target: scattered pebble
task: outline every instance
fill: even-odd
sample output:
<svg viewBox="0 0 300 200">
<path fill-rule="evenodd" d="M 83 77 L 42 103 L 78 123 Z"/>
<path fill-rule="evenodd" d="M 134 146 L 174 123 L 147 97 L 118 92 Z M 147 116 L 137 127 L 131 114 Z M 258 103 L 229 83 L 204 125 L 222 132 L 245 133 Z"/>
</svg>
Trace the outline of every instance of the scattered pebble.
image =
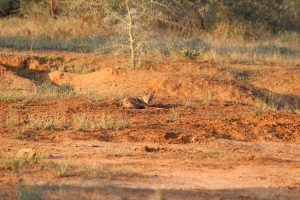
<svg viewBox="0 0 300 200">
<path fill-rule="evenodd" d="M 157 148 L 145 146 L 144 149 L 144 151 L 149 152 L 157 152 L 161 149 L 159 147 Z"/>
<path fill-rule="evenodd" d="M 61 155 L 56 155 L 50 154 L 48 158 L 51 159 L 61 159 L 65 157 Z"/>
</svg>

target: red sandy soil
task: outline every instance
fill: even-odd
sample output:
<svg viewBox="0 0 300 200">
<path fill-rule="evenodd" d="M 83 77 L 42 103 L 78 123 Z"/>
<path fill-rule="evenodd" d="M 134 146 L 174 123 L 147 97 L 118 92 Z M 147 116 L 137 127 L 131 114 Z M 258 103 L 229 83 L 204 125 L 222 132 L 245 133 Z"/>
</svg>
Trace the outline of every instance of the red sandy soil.
<svg viewBox="0 0 300 200">
<path fill-rule="evenodd" d="M 109 56 L 62 52 L 29 52 L 35 56 L 29 56 L 23 51 L 16 54 L 0 54 L 0 90 L 7 91 L 33 92 L 39 81 L 50 81 L 56 84 L 70 84 L 79 92 L 95 91 L 108 97 L 102 101 L 92 101 L 83 96 L 71 98 L 29 100 L 13 100 L 0 102 L 0 124 L 1 160 L 12 158 L 21 148 L 32 148 L 47 162 L 57 164 L 68 162 L 76 165 L 85 163 L 88 173 L 73 169 L 68 176 L 60 177 L 55 169 L 35 166 L 18 169 L 6 169 L 4 163 L 0 164 L 0 199 L 16 198 L 16 185 L 40 186 L 45 199 L 65 198 L 70 199 L 121 199 L 158 199 L 159 193 L 167 199 L 300 199 L 300 116 L 298 110 L 300 103 L 300 69 L 281 66 L 257 66 L 229 65 L 225 67 L 209 61 L 169 60 L 154 57 L 144 64 L 143 68 L 136 70 L 121 67 L 124 58 L 114 58 Z M 7 123 L 8 113 L 16 113 L 22 122 L 29 116 L 41 116 L 48 117 L 61 115 L 68 119 L 80 115 L 98 116 L 102 114 L 110 114 L 127 119 L 131 126 L 121 130 L 78 131 L 71 129 L 62 131 L 50 130 L 42 130 L 32 133 L 29 138 L 17 138 L 15 132 L 26 124 L 11 127 Z M 157 94 L 150 109 L 139 110 L 122 108 L 119 102 L 111 100 L 110 96 L 135 96 L 144 91 L 155 90 Z M 291 109 L 270 110 L 261 115 L 254 114 L 255 103 L 258 97 L 267 97 L 270 93 Z M 98 65 L 96 71 L 84 74 L 56 71 L 56 67 L 63 64 L 70 66 L 83 65 L 87 67 Z M 30 76 L 22 77 L 15 71 L 21 69 L 33 73 L 39 73 L 39 80 L 31 80 Z M 100 168 L 103 173 L 94 175 L 95 170 Z M 235 76 L 236 72 L 243 74 Z"/>
</svg>

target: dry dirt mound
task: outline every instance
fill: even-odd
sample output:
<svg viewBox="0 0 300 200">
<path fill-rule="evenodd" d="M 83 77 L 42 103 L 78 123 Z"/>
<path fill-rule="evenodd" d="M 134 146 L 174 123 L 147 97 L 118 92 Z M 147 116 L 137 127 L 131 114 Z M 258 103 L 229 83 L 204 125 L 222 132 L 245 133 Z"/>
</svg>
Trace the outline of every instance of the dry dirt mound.
<svg viewBox="0 0 300 200">
<path fill-rule="evenodd" d="M 145 70 L 129 70 L 131 69 L 123 70 L 106 68 L 99 71 L 87 74 L 77 74 L 61 72 L 58 71 L 49 73 L 48 77 L 54 84 L 61 84 L 68 83 L 75 87 L 78 90 L 83 91 L 87 91 L 91 90 L 96 91 L 99 93 L 108 93 L 128 95 L 139 95 L 144 91 L 155 90 L 158 95 L 165 97 L 175 97 L 179 100 L 184 100 L 195 99 L 207 101 L 215 100 L 224 101 L 237 101 L 251 99 L 251 95 L 246 92 L 241 91 L 241 90 L 233 85 L 228 80 L 227 82 L 216 80 L 212 80 L 201 74 L 191 76 L 191 75 L 168 73 L 163 73 Z"/>
<path fill-rule="evenodd" d="M 299 95 L 300 93 L 300 68 L 287 69 L 281 68 L 265 69 L 263 68 L 256 71 L 259 71 L 255 73 L 259 74 L 251 80 L 251 83 L 258 87 L 263 88 L 265 88 L 274 92 L 284 94 Z M 267 76 L 265 75 L 268 74 Z"/>
<path fill-rule="evenodd" d="M 35 86 L 31 80 L 24 78 L 18 76 L 14 73 L 1 66 L 0 67 L 0 92 L 15 91 L 22 91 L 31 92 L 35 90 Z"/>
<path fill-rule="evenodd" d="M 0 55 L 0 65 L 2 65 L 8 68 L 15 69 L 24 69 L 40 71 L 45 71 L 49 70 L 47 66 L 39 61 L 39 60 L 28 57 L 22 57 L 7 55 Z"/>
<path fill-rule="evenodd" d="M 51 81 L 56 84 L 71 84 L 76 89 L 82 92 L 88 92 L 93 91 L 99 94 L 123 96 L 132 95 L 140 95 L 143 91 L 156 90 L 157 97 L 166 98 L 173 97 L 182 102 L 192 100 L 200 100 L 206 102 L 215 101 L 230 101 L 248 103 L 253 104 L 253 99 L 258 98 L 265 99 L 271 102 L 275 99 L 278 103 L 280 110 L 287 105 L 293 109 L 298 109 L 300 100 L 300 78 L 299 80 L 300 71 L 298 68 L 290 69 L 280 67 L 260 66 L 240 66 L 220 68 L 215 66 L 211 63 L 185 60 L 150 59 L 144 63 L 144 69 L 137 70 L 119 68 L 127 62 L 121 57 L 118 59 L 102 55 L 80 54 L 63 52 L 63 53 L 46 52 L 45 54 L 37 53 L 37 56 L 15 55 L 0 55 L 0 64 L 13 71 L 22 70 L 29 74 L 39 74 L 38 80 Z M 234 83 L 237 81 L 247 83 L 250 87 L 244 87 Z M 1 86 L 10 85 L 11 80 Z M 47 72 L 59 69 L 61 71 Z M 31 78 L 29 75 L 25 78 Z"/>
</svg>

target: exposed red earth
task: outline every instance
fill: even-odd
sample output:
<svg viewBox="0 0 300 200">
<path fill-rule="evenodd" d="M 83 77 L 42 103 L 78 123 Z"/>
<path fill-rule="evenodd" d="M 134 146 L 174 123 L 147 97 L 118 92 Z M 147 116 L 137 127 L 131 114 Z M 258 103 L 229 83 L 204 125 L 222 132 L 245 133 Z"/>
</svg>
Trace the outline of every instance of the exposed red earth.
<svg viewBox="0 0 300 200">
<path fill-rule="evenodd" d="M 35 187 L 38 193 L 49 199 L 67 198 L 72 199 L 126 199 L 158 199 L 162 196 L 166 199 L 300 199 L 300 193 L 300 67 L 288 68 L 284 66 L 224 65 L 210 61 L 196 61 L 184 59 L 171 60 L 153 57 L 139 69 L 124 68 L 124 58 L 90 54 L 63 52 L 30 52 L 20 51 L 14 54 L 7 52 L 0 55 L 0 95 L 14 94 L 31 95 L 36 93 L 41 82 L 51 82 L 56 85 L 71 85 L 79 95 L 56 98 L 11 98 L 0 101 L 0 199 L 14 199 L 19 195 L 20 187 Z M 120 101 L 123 97 L 140 95 L 144 91 L 157 91 L 151 107 L 146 109 L 126 109 L 121 106 Z M 94 122 L 104 116 L 109 116 L 108 120 L 120 120 L 127 123 L 110 128 L 77 129 L 79 116 L 86 116 Z M 63 120 L 69 126 L 64 128 L 36 128 L 20 132 L 28 127 L 29 120 Z M 25 148 L 33 149 L 40 161 L 19 167 L 14 160 L 18 151 Z M 93 93 L 102 97 L 96 100 L 87 95 Z M 14 119 L 18 120 L 11 125 Z"/>
</svg>

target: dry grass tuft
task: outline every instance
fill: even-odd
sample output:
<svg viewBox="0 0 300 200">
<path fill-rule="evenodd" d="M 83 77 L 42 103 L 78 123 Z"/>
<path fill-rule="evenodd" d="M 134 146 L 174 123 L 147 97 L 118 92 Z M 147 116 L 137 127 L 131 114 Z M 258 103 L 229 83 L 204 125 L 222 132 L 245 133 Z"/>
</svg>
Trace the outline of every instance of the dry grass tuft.
<svg viewBox="0 0 300 200">
<path fill-rule="evenodd" d="M 258 99 L 255 101 L 254 110 L 254 114 L 259 116 L 264 114 L 270 110 L 270 109 L 274 109 L 275 108 L 271 106 L 264 102 L 264 101 Z"/>
<path fill-rule="evenodd" d="M 122 117 L 122 118 L 117 117 L 110 114 L 97 115 L 95 116 L 84 114 L 80 114 L 82 115 L 74 116 L 73 119 L 73 126 L 75 130 L 82 131 L 87 131 L 106 130 L 119 130 L 123 129 L 128 128 L 131 126 L 127 120 Z"/>
<path fill-rule="evenodd" d="M 7 126 L 13 127 L 15 130 L 15 134 L 16 138 L 23 139 L 29 139 L 33 137 L 36 132 L 41 131 L 48 131 L 46 130 L 55 131 L 73 130 L 82 131 L 89 131 L 112 130 L 120 130 L 131 127 L 131 126 L 127 119 L 123 117 L 119 117 L 109 114 L 95 115 L 85 114 L 75 115 L 69 118 L 62 114 L 52 115 L 30 115 L 23 119 L 20 118 L 16 113 L 12 112 L 9 116 L 6 121 Z"/>
</svg>

